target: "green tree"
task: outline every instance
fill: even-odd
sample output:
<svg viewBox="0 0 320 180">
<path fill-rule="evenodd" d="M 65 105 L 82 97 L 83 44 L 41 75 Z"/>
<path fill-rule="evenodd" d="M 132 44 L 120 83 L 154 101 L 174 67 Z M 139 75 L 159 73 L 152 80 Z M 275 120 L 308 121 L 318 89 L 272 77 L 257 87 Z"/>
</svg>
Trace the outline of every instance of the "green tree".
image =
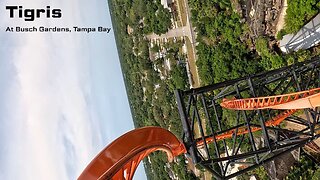
<svg viewBox="0 0 320 180">
<path fill-rule="evenodd" d="M 317 0 L 288 0 L 288 7 L 286 13 L 287 13 L 285 19 L 285 31 L 288 33 L 294 33 L 298 31 L 301 27 L 315 15 L 320 12 L 319 11 L 320 7 L 320 2 Z"/>
</svg>

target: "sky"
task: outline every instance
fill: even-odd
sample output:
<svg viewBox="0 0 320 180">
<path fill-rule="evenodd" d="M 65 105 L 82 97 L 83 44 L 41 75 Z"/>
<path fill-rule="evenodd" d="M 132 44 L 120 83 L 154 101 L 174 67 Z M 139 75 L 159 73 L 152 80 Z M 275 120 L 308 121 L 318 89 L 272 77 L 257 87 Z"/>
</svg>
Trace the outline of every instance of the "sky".
<svg viewBox="0 0 320 180">
<path fill-rule="evenodd" d="M 84 27 L 93 27 L 97 26 L 112 27 L 107 1 L 103 0 L 70 0 L 66 1 L 58 0 L 0 0 L 0 8 L 0 96 L 0 179 L 16 179 L 35 180 L 50 179 L 55 180 L 76 179 L 90 161 L 109 143 L 124 133 L 134 128 L 126 94 L 114 37 L 113 30 L 109 34 L 105 33 L 27 33 L 5 32 L 6 27 L 36 27 L 40 26 L 51 27 L 71 27 L 75 26 Z M 49 5 L 52 9 L 57 8 L 62 10 L 62 18 L 39 18 L 32 22 L 27 22 L 22 18 L 9 18 L 9 14 L 4 7 L 9 5 L 18 5 L 27 8 L 41 9 Z M 136 179 L 147 179 L 141 166 L 136 173 Z"/>
</svg>

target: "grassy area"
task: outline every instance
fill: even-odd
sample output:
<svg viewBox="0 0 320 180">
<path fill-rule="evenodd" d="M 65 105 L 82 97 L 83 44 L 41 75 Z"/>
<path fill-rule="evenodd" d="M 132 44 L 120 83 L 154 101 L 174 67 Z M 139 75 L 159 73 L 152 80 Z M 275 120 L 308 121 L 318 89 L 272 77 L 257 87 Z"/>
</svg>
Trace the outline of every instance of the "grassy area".
<svg viewBox="0 0 320 180">
<path fill-rule="evenodd" d="M 200 87 L 200 84 L 198 76 L 196 63 L 195 56 L 194 52 L 193 51 L 192 45 L 188 37 L 185 38 L 186 42 L 188 58 L 189 65 L 192 77 L 193 85 L 192 83 L 193 87 Z"/>
</svg>

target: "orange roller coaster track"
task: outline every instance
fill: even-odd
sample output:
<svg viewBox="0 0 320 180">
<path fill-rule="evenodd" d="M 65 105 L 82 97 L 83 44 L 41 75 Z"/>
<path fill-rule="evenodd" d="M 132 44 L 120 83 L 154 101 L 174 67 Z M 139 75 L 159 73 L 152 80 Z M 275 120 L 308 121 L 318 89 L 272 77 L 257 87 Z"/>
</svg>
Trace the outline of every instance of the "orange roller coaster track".
<svg viewBox="0 0 320 180">
<path fill-rule="evenodd" d="M 183 154 L 189 154 L 195 164 L 197 163 L 209 171 L 218 179 L 229 179 L 272 160 L 281 155 L 302 146 L 320 136 L 314 134 L 316 125 L 320 123 L 320 114 L 319 110 L 320 102 L 320 88 L 314 88 L 320 86 L 320 58 L 308 62 L 290 66 L 276 70 L 251 76 L 247 78 L 241 78 L 186 91 L 183 92 L 179 90 L 175 91 L 180 116 L 184 133 L 182 143 L 177 137 L 167 130 L 157 127 L 147 127 L 134 130 L 123 135 L 111 143 L 97 155 L 77 179 L 81 180 L 110 179 L 114 180 L 123 179 L 132 179 L 136 169 L 141 160 L 153 152 L 159 150 L 166 152 L 169 161 L 173 161 L 173 157 Z M 222 117 L 218 111 L 220 107 L 229 109 L 242 111 L 246 123 L 240 124 L 237 120 L 237 125 L 225 130 L 221 127 Z M 248 91 L 254 96 L 256 91 L 262 92 L 261 89 L 265 89 L 272 96 L 238 99 L 234 98 L 230 99 L 221 98 L 233 96 L 241 97 L 240 92 Z M 287 129 L 281 129 L 278 125 L 285 120 L 299 123 L 304 125 L 305 129 L 301 131 L 294 131 Z M 200 114 L 198 110 L 201 103 L 204 113 L 205 119 L 207 119 L 211 128 L 211 135 L 206 135 L 202 126 Z M 265 121 L 263 120 L 261 110 L 268 109 L 284 110 L 276 116 Z M 306 116 L 312 115 L 313 120 L 290 119 L 297 110 L 306 108 L 310 110 L 305 111 Z M 249 167 L 232 174 L 227 175 L 228 165 L 246 163 Z M 264 145 L 261 147 L 256 147 L 252 132 L 263 130 Z M 251 150 L 243 153 L 238 153 L 245 134 L 249 135 Z M 254 124 L 248 119 L 245 111 L 250 111 L 252 117 L 260 117 L 259 121 L 260 125 Z M 194 122 L 198 122 L 201 138 L 195 138 L 194 131 Z M 224 139 L 233 139 L 232 150 L 231 154 L 228 153 L 228 148 Z M 213 142 L 215 155 L 210 158 L 208 144 Z M 206 101 L 204 94 L 208 93 L 210 98 L 214 94 L 213 90 L 220 90 L 219 93 L 208 101 Z M 299 92 L 284 94 L 288 88 L 294 86 Z M 217 130 L 214 129 L 211 120 L 214 119 L 217 121 Z M 273 90 L 268 87 L 268 83 L 277 84 Z M 209 105 L 212 110 L 213 118 L 212 118 L 208 110 Z M 215 101 L 222 99 L 221 107 Z M 313 87 L 313 89 L 302 91 L 303 88 Z M 206 156 L 202 155 L 199 149 L 206 152 Z M 274 95 L 276 91 L 284 95 Z M 237 139 L 238 135 L 242 135 L 241 139 Z M 225 151 L 225 157 L 220 156 Z M 271 140 L 270 135 L 276 136 Z M 278 133 L 272 135 L 270 131 Z M 188 104 L 184 104 L 188 98 Z M 221 153 L 221 147 L 225 149 Z M 212 104 L 207 105 L 209 101 Z M 226 162 L 225 165 L 221 162 Z M 282 87 L 281 91 L 278 90 Z"/>
<path fill-rule="evenodd" d="M 132 179 L 133 175 L 141 160 L 152 152 L 159 150 L 165 151 L 167 153 L 169 161 L 172 161 L 173 157 L 187 152 L 183 144 L 170 132 L 164 129 L 157 127 L 147 127 L 145 128 L 137 129 L 129 132 L 116 140 L 104 149 L 89 165 L 84 171 L 79 178 L 79 180 L 108 179 Z M 290 109 L 283 112 L 274 118 L 266 122 L 266 126 L 277 126 L 286 118 L 292 114 L 298 109 L 309 108 L 313 108 L 319 106 L 320 102 L 320 88 L 311 89 L 311 90 L 288 94 L 276 96 L 254 98 L 242 99 L 225 99 L 221 104 L 222 107 L 230 109 L 245 110 L 263 109 L 267 108 L 282 109 L 288 109 L 288 107 L 296 107 L 296 109 Z M 211 143 L 213 139 L 220 140 L 232 137 L 236 131 L 233 129 L 226 132 L 206 139 L 206 143 Z M 240 127 L 237 131 L 237 135 L 247 134 L 250 131 L 245 127 Z M 252 127 L 250 132 L 255 132 L 262 129 L 258 127 Z M 204 142 L 199 140 L 196 145 L 202 146 Z"/>
<path fill-rule="evenodd" d="M 240 110 L 244 110 L 267 109 L 297 109 L 314 108 L 320 106 L 320 98 L 319 94 L 320 92 L 320 88 L 316 88 L 310 90 L 293 93 L 281 95 L 264 97 L 253 98 L 239 99 L 224 99 L 222 103 L 221 102 L 221 106 L 228 109 Z"/>
<path fill-rule="evenodd" d="M 184 145 L 170 132 L 162 128 L 156 127 L 146 127 L 138 129 L 129 132 L 123 135 L 114 141 L 110 144 L 96 156 L 79 177 L 78 180 L 83 180 L 110 179 L 115 180 L 128 179 L 132 179 L 133 175 L 141 160 L 148 155 L 153 152 L 159 150 L 166 152 L 168 157 L 169 161 L 173 161 L 173 157 L 177 156 L 186 152 Z"/>
<path fill-rule="evenodd" d="M 283 120 L 297 111 L 297 109 L 314 108 L 320 106 L 320 88 L 316 88 L 310 90 L 293 93 L 275 96 L 263 97 L 254 98 L 238 99 L 224 99 L 220 105 L 225 108 L 229 109 L 238 110 L 245 110 L 268 109 L 266 108 L 273 109 L 281 109 L 286 110 L 270 120 L 266 121 L 265 126 L 278 126 Z M 239 127 L 236 132 L 236 128 L 230 130 L 224 133 L 217 135 L 214 137 L 205 138 L 207 143 L 211 143 L 215 138 L 217 141 L 225 139 L 230 138 L 237 133 L 237 135 L 247 134 L 249 132 L 248 128 L 244 127 Z M 251 127 L 251 132 L 256 132 L 262 129 L 259 127 Z M 197 142 L 197 146 L 202 146 L 205 142 L 201 140 Z"/>
</svg>

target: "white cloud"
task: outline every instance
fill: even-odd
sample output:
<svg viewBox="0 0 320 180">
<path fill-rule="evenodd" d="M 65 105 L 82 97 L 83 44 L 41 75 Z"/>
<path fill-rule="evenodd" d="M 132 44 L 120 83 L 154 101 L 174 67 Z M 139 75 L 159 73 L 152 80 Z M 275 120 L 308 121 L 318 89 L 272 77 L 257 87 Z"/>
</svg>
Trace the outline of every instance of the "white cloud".
<svg viewBox="0 0 320 180">
<path fill-rule="evenodd" d="M 22 5 L 29 8 L 42 8 L 49 5 L 53 8 L 60 8 L 63 12 L 63 19 L 39 19 L 33 22 L 26 22 L 21 19 L 9 19 L 6 11 L 0 11 L 0 116 L 0 179 L 35 180 L 50 179 L 54 180 L 75 179 L 98 152 L 114 138 L 133 128 L 122 80 L 119 64 L 116 53 L 113 36 L 104 34 L 54 33 L 5 33 L 3 29 L 9 26 L 57 26 L 63 27 L 104 25 L 110 28 L 111 22 L 107 18 L 106 1 L 97 1 L 77 0 L 48 2 L 40 0 L 27 0 L 22 2 L 18 0 L 5 0 L 0 2 L 1 9 L 8 5 Z M 145 175 L 139 169 L 139 179 L 144 179 Z"/>
<path fill-rule="evenodd" d="M 101 132 L 96 128 L 100 124 L 95 117 L 96 113 L 91 106 L 92 93 L 90 81 L 90 63 L 92 54 L 86 49 L 88 45 L 86 36 L 79 34 L 17 33 L 3 33 L 4 26 L 34 26 L 55 23 L 40 20 L 31 24 L 18 20 L 9 20 L 2 10 L 1 14 L 2 20 L 0 40 L 4 40 L 0 48 L 0 71 L 0 84 L 1 88 L 0 119 L 2 126 L 0 140 L 0 179 L 54 179 L 75 179 L 95 155 L 102 145 Z M 81 20 L 80 15 L 67 18 L 62 24 L 67 24 L 75 20 Z M 32 7 L 40 7 L 43 3 L 33 1 Z M 74 0 L 73 4 L 61 5 L 64 7 L 78 4 Z M 25 1 L 24 5 L 29 5 Z M 63 10 L 68 11 L 68 7 Z"/>
<path fill-rule="evenodd" d="M 68 179 L 73 178 L 80 173 L 94 155 L 99 144 L 93 145 L 93 139 L 99 139 L 97 142 L 101 141 L 99 132 L 93 132 L 92 127 L 93 120 L 90 115 L 96 112 L 90 112 L 90 84 L 88 74 L 82 74 L 89 71 L 88 63 L 85 54 L 77 53 L 82 46 L 74 47 L 73 42 L 61 44 L 59 48 L 47 43 L 47 37 L 30 34 L 25 36 L 18 41 L 22 41 L 21 46 L 15 46 L 12 59 L 10 59 L 15 69 L 16 75 L 11 78 L 10 89 L 8 89 L 7 100 L 2 103 L 9 107 L 7 110 L 8 117 L 4 119 L 9 137 L 2 139 L 2 145 L 6 147 L 7 151 L 1 159 L 6 170 L 3 176 L 7 179 Z M 68 173 L 73 175 L 68 177 Z M 66 52 L 67 55 L 61 53 Z"/>
</svg>

